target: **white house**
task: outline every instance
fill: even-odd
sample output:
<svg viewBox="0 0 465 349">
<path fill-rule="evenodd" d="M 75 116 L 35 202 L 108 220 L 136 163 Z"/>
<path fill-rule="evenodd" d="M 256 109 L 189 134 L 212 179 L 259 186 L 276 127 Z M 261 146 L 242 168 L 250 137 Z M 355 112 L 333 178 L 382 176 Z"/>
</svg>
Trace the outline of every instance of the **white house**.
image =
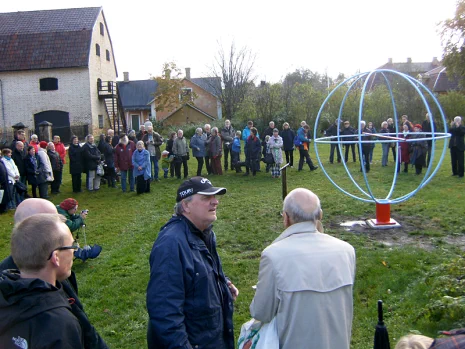
<svg viewBox="0 0 465 349">
<path fill-rule="evenodd" d="M 87 133 L 101 133 L 103 128 L 112 127 L 119 124 L 118 116 L 115 112 L 117 103 L 116 85 L 117 71 L 111 40 L 102 7 L 4 13 L 0 14 L 0 128 L 3 138 L 11 138 L 12 126 L 20 121 L 33 132 L 37 131 L 39 122 L 46 121 L 53 123 L 53 133 L 60 135 L 63 141 L 68 142 L 72 134 L 83 136 Z"/>
</svg>

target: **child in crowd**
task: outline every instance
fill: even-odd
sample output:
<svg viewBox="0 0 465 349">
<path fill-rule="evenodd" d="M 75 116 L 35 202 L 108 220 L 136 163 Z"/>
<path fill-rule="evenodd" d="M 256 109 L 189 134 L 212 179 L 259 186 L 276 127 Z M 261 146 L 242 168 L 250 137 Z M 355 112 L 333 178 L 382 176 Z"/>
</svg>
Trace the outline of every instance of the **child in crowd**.
<svg viewBox="0 0 465 349">
<path fill-rule="evenodd" d="M 169 151 L 165 150 L 164 150 L 161 155 L 162 168 L 164 172 L 164 178 L 168 178 L 168 175 L 169 169 L 174 157 L 174 155 L 169 156 Z"/>
<path fill-rule="evenodd" d="M 236 170 L 236 174 L 242 172 L 240 165 L 240 161 L 241 143 L 241 131 L 236 131 L 235 136 L 233 140 L 231 151 L 232 162 L 233 168 L 237 169 Z"/>
</svg>

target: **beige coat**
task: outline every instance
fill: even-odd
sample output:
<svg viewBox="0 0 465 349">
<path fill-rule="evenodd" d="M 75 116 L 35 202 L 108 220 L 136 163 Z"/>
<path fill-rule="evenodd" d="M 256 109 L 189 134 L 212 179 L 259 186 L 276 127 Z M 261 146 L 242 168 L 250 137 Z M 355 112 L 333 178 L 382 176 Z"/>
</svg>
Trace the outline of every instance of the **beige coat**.
<svg viewBox="0 0 465 349">
<path fill-rule="evenodd" d="M 286 229 L 275 241 L 262 252 L 256 294 L 250 306 L 251 316 L 263 322 L 270 322 L 276 315 L 280 345 L 280 349 L 349 349 L 353 314 L 353 285 L 355 277 L 355 250 L 350 244 L 325 234 L 317 232 L 312 221 L 295 224 Z"/>
</svg>

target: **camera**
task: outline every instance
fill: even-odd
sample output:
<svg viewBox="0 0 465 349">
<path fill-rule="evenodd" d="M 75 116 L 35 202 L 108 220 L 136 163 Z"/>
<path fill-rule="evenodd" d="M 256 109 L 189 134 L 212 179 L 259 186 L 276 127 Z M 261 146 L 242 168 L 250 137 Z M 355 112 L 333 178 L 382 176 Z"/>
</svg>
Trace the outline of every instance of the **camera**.
<svg viewBox="0 0 465 349">
<path fill-rule="evenodd" d="M 81 214 L 83 213 L 88 214 L 89 210 L 87 209 L 83 210 L 82 209 Z"/>
</svg>

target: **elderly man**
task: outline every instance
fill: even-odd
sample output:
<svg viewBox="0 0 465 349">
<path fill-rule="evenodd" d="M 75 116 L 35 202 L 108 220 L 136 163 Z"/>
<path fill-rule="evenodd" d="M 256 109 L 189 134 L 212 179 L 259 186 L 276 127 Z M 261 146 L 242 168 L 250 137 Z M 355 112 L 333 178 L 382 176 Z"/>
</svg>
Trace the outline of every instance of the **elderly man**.
<svg viewBox="0 0 465 349">
<path fill-rule="evenodd" d="M 101 154 L 94 142 L 94 138 L 92 134 L 89 134 L 86 138 L 86 143 L 82 147 L 82 155 L 84 171 L 86 172 L 86 187 L 89 192 L 96 191 L 100 189 L 100 181 L 101 177 L 97 173 L 97 168 L 101 160 Z"/>
<path fill-rule="evenodd" d="M 84 337 L 84 348 L 107 349 L 108 347 L 104 341 L 97 332 L 95 328 L 91 325 L 89 320 L 78 297 L 77 290 L 77 282 L 74 272 L 72 272 L 68 279 L 62 281 L 61 284 L 63 288 L 65 299 L 75 299 L 74 304 L 71 304 L 71 311 L 79 320 Z M 36 198 L 32 198 L 24 201 L 18 206 L 15 212 L 14 220 L 17 225 L 28 217 L 42 213 L 55 214 L 57 213 L 57 209 L 50 201 Z M 19 269 L 13 260 L 12 256 L 9 256 L 0 263 L 0 271 L 11 269 Z M 37 238 L 32 240 L 37 242 Z M 30 345 L 29 347 L 35 347 Z"/>
<path fill-rule="evenodd" d="M 150 153 L 151 172 L 151 180 L 158 181 L 159 173 L 159 167 L 158 162 L 161 157 L 160 147 L 163 143 L 163 138 L 158 133 L 153 131 L 153 127 L 148 125 L 147 130 L 147 134 L 143 135 L 141 139 L 144 143 L 145 147 Z"/>
<path fill-rule="evenodd" d="M 232 146 L 233 140 L 235 136 L 235 131 L 231 124 L 230 120 L 225 120 L 225 127 L 221 129 L 221 138 L 223 142 L 224 165 L 224 170 L 227 171 L 228 169 L 228 156 L 230 155 Z M 230 167 L 232 171 L 233 169 L 233 161 L 232 156 L 231 154 L 230 161 L 231 166 Z"/>
<path fill-rule="evenodd" d="M 208 149 L 207 151 L 206 149 L 205 160 L 205 167 L 206 165 L 207 175 L 213 174 L 212 173 L 212 169 L 210 160 L 211 160 Z M 207 141 L 210 139 L 211 135 L 211 125 L 209 124 L 205 124 L 204 127 L 204 133 Z"/>
<path fill-rule="evenodd" d="M 453 176 L 457 176 L 462 179 L 464 175 L 464 153 L 465 147 L 464 142 L 465 128 L 462 124 L 462 119 L 460 116 L 456 116 L 451 124 L 451 126 L 449 129 L 449 133 L 451 134 L 451 138 L 449 144 L 451 158 L 452 170 Z"/>
<path fill-rule="evenodd" d="M 129 180 L 130 190 L 131 192 L 135 192 L 134 187 L 135 182 L 133 174 L 133 170 L 132 159 L 133 154 L 136 149 L 136 145 L 133 141 L 129 140 L 127 134 L 122 134 L 118 144 L 115 148 L 114 154 L 115 166 L 116 171 L 120 170 L 121 178 L 121 183 L 122 193 L 126 192 L 127 188 L 127 180 Z"/>
<path fill-rule="evenodd" d="M 255 296 L 250 306 L 251 315 L 256 319 L 266 323 L 276 317 L 277 322 L 280 348 L 285 349 L 297 348 L 302 349 L 349 349 L 353 314 L 353 285 L 355 277 L 355 255 L 354 248 L 345 242 L 320 232 L 323 230 L 321 225 L 322 213 L 319 198 L 308 189 L 298 188 L 290 192 L 283 202 L 283 222 L 286 229 L 275 241 L 262 252 L 260 263 L 258 281 Z"/>
<path fill-rule="evenodd" d="M 0 322 L 0 342 L 7 348 L 50 348 L 54 347 L 83 348 L 83 338 L 81 326 L 78 319 L 73 313 L 62 287 L 61 282 L 70 276 L 73 263 L 73 252 L 77 247 L 69 230 L 63 221 L 63 217 L 57 214 L 36 214 L 25 219 L 14 227 L 11 239 L 11 254 L 20 272 L 10 270 L 0 273 L 0 299 L 2 318 Z"/>
<path fill-rule="evenodd" d="M 169 348 L 189 349 L 193 348 L 216 349 L 234 349 L 233 325 L 232 321 L 233 307 L 232 303 L 238 295 L 238 289 L 224 276 L 220 259 L 216 249 L 216 238 L 211 225 L 217 219 L 216 212 L 218 204 L 217 195 L 224 195 L 227 189 L 214 187 L 208 179 L 200 177 L 194 177 L 183 182 L 178 189 L 174 216 L 170 220 L 161 230 L 154 244 L 150 257 L 150 279 L 147 290 L 147 308 L 149 315 L 148 340 L 148 349 Z"/>
</svg>

